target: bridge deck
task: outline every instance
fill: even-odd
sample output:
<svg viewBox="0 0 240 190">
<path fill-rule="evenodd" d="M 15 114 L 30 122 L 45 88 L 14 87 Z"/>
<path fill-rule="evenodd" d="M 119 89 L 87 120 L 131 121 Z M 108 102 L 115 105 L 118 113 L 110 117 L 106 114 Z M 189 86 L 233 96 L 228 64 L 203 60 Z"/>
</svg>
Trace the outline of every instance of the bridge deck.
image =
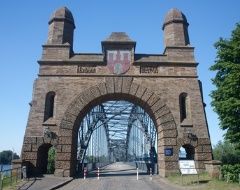
<svg viewBox="0 0 240 190">
<path fill-rule="evenodd" d="M 153 176 L 151 181 L 149 174 L 146 173 L 146 171 L 139 170 L 139 180 L 137 180 L 137 169 L 121 162 L 118 162 L 104 167 L 100 169 L 100 176 L 98 181 L 97 170 L 87 173 L 87 176 L 85 180 L 82 178 L 75 179 L 66 185 L 60 188 L 60 190 L 94 190 L 136 190 L 173 190 L 182 189 L 179 187 L 175 187 L 171 184 L 167 184 L 166 181 L 162 181 L 159 176 Z"/>
<path fill-rule="evenodd" d="M 48 190 L 52 189 L 67 190 L 171 190 L 192 189 L 192 187 L 184 187 L 176 186 L 167 182 L 167 179 L 161 178 L 157 175 L 152 176 L 152 180 L 150 180 L 150 176 L 145 171 L 139 170 L 139 179 L 137 180 L 136 168 L 128 165 L 122 162 L 118 162 L 104 167 L 100 169 L 100 177 L 98 181 L 97 169 L 88 173 L 86 178 L 84 181 L 83 177 L 75 178 L 73 180 L 70 178 L 59 178 L 52 175 L 44 175 L 44 177 L 30 178 L 30 180 L 23 183 L 17 188 L 23 190 L 29 189 L 27 190 Z M 67 184 L 59 188 L 58 187 L 66 182 Z"/>
</svg>

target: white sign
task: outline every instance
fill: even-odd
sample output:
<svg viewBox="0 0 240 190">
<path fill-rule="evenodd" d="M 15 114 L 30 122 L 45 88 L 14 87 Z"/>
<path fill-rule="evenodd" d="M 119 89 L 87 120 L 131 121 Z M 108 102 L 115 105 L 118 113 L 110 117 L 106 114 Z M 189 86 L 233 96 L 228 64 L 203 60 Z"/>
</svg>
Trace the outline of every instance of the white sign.
<svg viewBox="0 0 240 190">
<path fill-rule="evenodd" d="M 182 175 L 183 174 L 198 174 L 196 169 L 180 169 Z"/>
<path fill-rule="evenodd" d="M 179 163 L 179 168 L 181 172 L 181 174 L 198 174 L 196 169 L 194 160 L 180 160 Z"/>
<path fill-rule="evenodd" d="M 192 169 L 190 168 L 194 169 L 197 167 L 195 167 L 195 163 L 194 160 L 180 160 L 179 163 L 179 168 L 182 169 Z"/>
</svg>

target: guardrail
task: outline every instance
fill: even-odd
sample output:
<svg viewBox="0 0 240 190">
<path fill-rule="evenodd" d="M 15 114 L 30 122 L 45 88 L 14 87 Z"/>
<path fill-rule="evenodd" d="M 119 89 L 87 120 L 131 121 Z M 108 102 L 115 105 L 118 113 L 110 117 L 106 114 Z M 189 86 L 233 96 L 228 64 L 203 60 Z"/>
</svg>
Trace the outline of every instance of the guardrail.
<svg viewBox="0 0 240 190">
<path fill-rule="evenodd" d="M 4 189 L 3 188 L 3 187 L 12 186 L 12 185 L 18 183 L 16 182 L 22 179 L 22 173 L 24 173 L 24 169 L 27 169 L 25 168 L 13 168 L 15 169 L 10 169 L 2 171 L 0 171 L 0 190 Z"/>
</svg>

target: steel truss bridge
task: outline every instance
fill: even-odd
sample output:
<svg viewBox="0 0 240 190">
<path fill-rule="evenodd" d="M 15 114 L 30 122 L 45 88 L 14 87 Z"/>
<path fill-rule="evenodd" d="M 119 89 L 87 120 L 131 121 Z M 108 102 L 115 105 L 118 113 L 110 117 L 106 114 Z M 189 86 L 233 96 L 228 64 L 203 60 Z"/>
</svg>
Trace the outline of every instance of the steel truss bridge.
<svg viewBox="0 0 240 190">
<path fill-rule="evenodd" d="M 108 101 L 93 108 L 84 118 L 80 126 L 78 136 L 78 150 L 77 159 L 80 164 L 92 162 L 104 162 L 127 161 L 142 161 L 150 163 L 157 163 L 157 133 L 155 125 L 148 114 L 140 107 L 126 101 Z"/>
</svg>

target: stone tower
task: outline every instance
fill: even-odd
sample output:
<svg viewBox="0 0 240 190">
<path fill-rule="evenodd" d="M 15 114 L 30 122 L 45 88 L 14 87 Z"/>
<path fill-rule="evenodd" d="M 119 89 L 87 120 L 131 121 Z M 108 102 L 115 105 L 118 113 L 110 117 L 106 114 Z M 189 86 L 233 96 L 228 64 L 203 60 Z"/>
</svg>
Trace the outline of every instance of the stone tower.
<svg viewBox="0 0 240 190">
<path fill-rule="evenodd" d="M 74 22 L 74 20 L 72 14 L 66 7 L 63 7 L 57 10 L 53 13 L 49 22 L 49 32 L 48 37 L 47 44 L 59 44 L 57 45 L 68 43 L 71 47 L 72 50 L 73 44 L 73 35 L 75 27 Z"/>
<path fill-rule="evenodd" d="M 181 146 L 186 149 L 187 159 L 194 159 L 198 171 L 204 171 L 205 167 L 204 162 L 212 159 L 212 152 L 209 133 L 204 110 L 204 106 L 200 82 L 197 75 L 197 64 L 194 57 L 194 47 L 189 45 L 188 24 L 186 17 L 177 9 L 171 9 L 167 14 L 163 23 L 164 37 L 164 54 L 139 54 L 135 53 L 136 42 L 132 40 L 123 32 L 115 32 L 102 42 L 103 53 L 73 53 L 73 34 L 75 26 L 72 14 L 66 7 L 62 7 L 53 13 L 49 22 L 49 31 L 47 43 L 43 47 L 42 58 L 38 62 L 40 67 L 38 76 L 34 83 L 33 94 L 22 150 L 22 161 L 28 163 L 29 170 L 34 173 L 44 173 L 46 169 L 47 155 L 48 149 L 52 146 L 56 146 L 55 176 L 71 176 L 75 175 L 77 159 L 77 141 L 80 124 L 85 116 L 93 107 L 110 100 L 125 100 L 139 106 L 149 114 L 156 127 L 158 135 L 158 168 L 160 176 L 164 176 L 168 173 L 178 172 L 179 150 Z M 171 156 L 165 153 L 166 148 L 172 150 Z M 114 54 L 118 54 L 118 60 L 114 60 Z M 121 58 L 121 54 L 126 58 L 125 63 Z"/>
<path fill-rule="evenodd" d="M 164 23 L 162 28 L 164 31 L 164 46 L 165 48 L 171 46 L 186 46 L 190 44 L 189 40 L 188 29 L 188 25 L 189 25 L 186 18 L 184 14 L 177 9 L 171 9 L 167 14 L 164 20 Z"/>
<path fill-rule="evenodd" d="M 42 46 L 44 47 L 43 55 L 43 59 L 46 58 L 46 59 L 53 58 L 52 56 L 55 55 L 54 59 L 55 58 L 69 58 L 70 54 L 74 53 L 73 52 L 73 41 L 75 25 L 74 23 L 74 19 L 71 12 L 65 7 L 61 7 L 52 14 L 49 23 L 49 28 L 48 37 L 46 45 Z M 55 52 L 61 47 L 62 51 Z"/>
</svg>

